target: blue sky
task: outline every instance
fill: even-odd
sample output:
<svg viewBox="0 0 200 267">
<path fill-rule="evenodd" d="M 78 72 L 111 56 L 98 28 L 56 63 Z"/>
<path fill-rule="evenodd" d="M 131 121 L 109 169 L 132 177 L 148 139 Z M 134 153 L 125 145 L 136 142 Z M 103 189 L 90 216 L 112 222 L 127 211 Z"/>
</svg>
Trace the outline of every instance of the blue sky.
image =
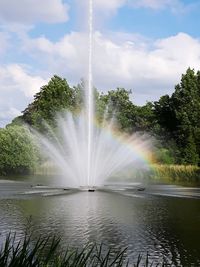
<svg viewBox="0 0 200 267">
<path fill-rule="evenodd" d="M 93 62 L 94 84 L 99 90 L 104 91 L 118 87 L 124 87 L 133 91 L 132 99 L 135 103 L 141 105 L 149 101 L 158 100 L 161 95 L 173 93 L 174 85 L 180 81 L 181 74 L 189 67 L 199 70 L 200 66 L 200 0 L 94 0 L 94 32 L 93 45 L 94 51 Z M 16 116 L 20 114 L 32 100 L 35 93 L 55 74 L 65 77 L 71 85 L 76 85 L 82 77 L 87 78 L 87 61 L 88 39 L 87 26 L 88 0 L 0 0 L 0 128 L 10 121 Z"/>
</svg>

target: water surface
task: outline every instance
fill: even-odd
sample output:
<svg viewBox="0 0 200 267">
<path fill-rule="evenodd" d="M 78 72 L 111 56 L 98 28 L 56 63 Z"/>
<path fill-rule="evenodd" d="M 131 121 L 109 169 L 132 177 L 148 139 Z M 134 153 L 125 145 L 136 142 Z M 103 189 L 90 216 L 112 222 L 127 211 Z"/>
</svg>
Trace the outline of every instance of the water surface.
<svg viewBox="0 0 200 267">
<path fill-rule="evenodd" d="M 68 245 L 76 247 L 80 247 L 89 242 L 103 243 L 116 249 L 128 247 L 127 255 L 132 259 L 139 253 L 145 255 L 148 251 L 150 258 L 159 263 L 164 257 L 175 266 L 200 266 L 200 248 L 199 244 L 200 236 L 200 190 L 197 188 L 184 188 L 179 186 L 153 185 L 147 187 L 142 191 L 137 191 L 142 185 L 134 184 L 121 184 L 108 186 L 101 191 L 97 191 L 92 193 L 85 191 L 64 190 L 60 188 L 51 188 L 39 185 L 35 187 L 31 182 L 24 182 L 0 181 L 0 242 L 2 243 L 6 235 L 11 231 L 16 231 L 18 237 L 23 236 L 24 232 L 27 231 L 32 233 L 32 240 L 36 239 L 39 235 L 46 236 L 50 234 L 62 237 L 62 243 L 63 247 Z"/>
</svg>

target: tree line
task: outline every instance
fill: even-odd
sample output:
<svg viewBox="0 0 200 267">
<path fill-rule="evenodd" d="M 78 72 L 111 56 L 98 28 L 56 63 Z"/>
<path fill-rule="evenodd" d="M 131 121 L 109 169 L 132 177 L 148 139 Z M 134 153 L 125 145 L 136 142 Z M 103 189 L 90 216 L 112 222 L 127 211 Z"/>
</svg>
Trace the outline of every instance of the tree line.
<svg viewBox="0 0 200 267">
<path fill-rule="evenodd" d="M 148 102 L 143 106 L 137 106 L 130 98 L 132 92 L 122 88 L 118 88 L 101 94 L 95 87 L 94 90 L 95 106 L 97 119 L 101 122 L 104 117 L 105 109 L 110 117 L 115 116 L 119 129 L 128 133 L 137 132 L 143 132 L 147 133 L 157 141 L 155 153 L 159 162 L 169 164 L 185 164 L 200 165 L 200 126 L 199 122 L 200 116 L 200 71 L 195 72 L 193 69 L 188 68 L 185 74 L 183 74 L 180 83 L 175 86 L 175 90 L 171 96 L 167 95 L 162 96 L 158 101 L 152 102 Z M 23 112 L 21 116 L 17 117 L 4 129 L 0 129 L 0 143 L 1 147 L 0 158 L 0 173 L 17 172 L 29 171 L 33 168 L 38 159 L 32 142 L 24 142 L 28 138 L 20 139 L 20 135 L 26 135 L 29 139 L 28 129 L 24 130 L 23 123 L 28 124 L 42 132 L 46 132 L 44 120 L 53 127 L 56 127 L 55 122 L 55 114 L 66 109 L 74 113 L 78 113 L 83 109 L 84 95 L 84 81 L 82 81 L 76 86 L 70 87 L 66 80 L 56 75 L 51 78 L 47 85 L 42 86 L 40 90 L 34 97 L 34 99 Z M 28 166 L 28 161 L 27 150 L 30 155 L 34 156 L 31 164 Z M 18 157 L 18 166 L 14 161 L 8 162 L 8 157 L 13 158 Z M 12 136 L 12 131 L 17 134 Z M 14 146 L 16 150 L 12 151 Z"/>
</svg>

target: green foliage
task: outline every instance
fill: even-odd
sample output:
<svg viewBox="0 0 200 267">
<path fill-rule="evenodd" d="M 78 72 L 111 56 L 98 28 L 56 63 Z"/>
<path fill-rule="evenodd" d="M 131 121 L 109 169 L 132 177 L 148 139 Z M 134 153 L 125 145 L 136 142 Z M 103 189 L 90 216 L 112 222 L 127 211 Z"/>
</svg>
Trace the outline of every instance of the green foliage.
<svg viewBox="0 0 200 267">
<path fill-rule="evenodd" d="M 157 123 L 154 111 L 154 105 L 150 102 L 143 106 L 142 107 L 134 105 L 130 98 L 131 92 L 123 88 L 117 88 L 116 90 L 112 90 L 107 92 L 106 94 L 100 94 L 96 101 L 97 116 L 100 121 L 103 120 L 105 112 L 107 111 L 107 115 L 108 119 L 114 117 L 116 120 L 120 129 L 129 133 L 138 131 L 141 132 L 149 132 L 153 133 L 159 127 Z"/>
<path fill-rule="evenodd" d="M 170 98 L 168 95 L 161 97 L 159 101 L 154 103 L 155 108 L 155 112 L 158 122 L 167 134 L 169 138 L 172 138 L 176 143 L 179 151 L 179 155 L 178 162 L 184 164 L 199 164 L 200 154 L 200 126 L 199 122 L 200 116 L 200 76 L 199 72 L 195 73 L 194 71 L 189 68 L 186 72 L 186 74 L 182 75 L 181 82 L 175 86 L 175 91 Z"/>
<path fill-rule="evenodd" d="M 176 129 L 177 121 L 173 103 L 172 102 L 171 97 L 170 99 L 169 95 L 164 95 L 156 102 L 154 102 L 154 113 L 158 123 L 159 123 L 159 125 L 170 133 L 173 134 L 173 133 Z"/>
<path fill-rule="evenodd" d="M 164 164 L 173 164 L 175 163 L 175 159 L 173 154 L 172 151 L 171 151 L 168 149 L 162 147 L 158 149 L 157 148 L 155 154 L 157 162 Z"/>
<path fill-rule="evenodd" d="M 87 94 L 86 96 L 86 91 L 85 89 L 87 85 L 84 79 L 81 79 L 81 81 L 78 85 L 73 87 L 74 93 L 74 102 L 73 111 L 77 112 L 81 112 L 84 107 L 84 100 L 86 100 Z M 93 88 L 94 102 L 97 103 L 99 97 L 99 93 L 97 89 L 95 87 Z"/>
<path fill-rule="evenodd" d="M 22 120 L 30 125 L 35 125 L 33 126 L 41 130 L 42 130 L 42 121 L 44 120 L 51 124 L 55 116 L 56 112 L 61 111 L 65 109 L 71 109 L 75 108 L 76 104 L 75 97 L 75 93 L 77 94 L 79 93 L 70 88 L 66 80 L 59 77 L 55 75 L 49 82 L 47 85 L 43 86 L 39 92 L 34 96 L 34 101 L 30 104 L 28 106 L 23 112 Z"/>
<path fill-rule="evenodd" d="M 154 111 L 154 107 L 152 103 L 151 102 L 147 102 L 146 105 L 139 107 L 141 106 L 136 106 L 135 123 L 135 131 L 149 132 L 152 133 L 152 134 L 157 132 L 157 129 L 159 126 L 157 122 L 156 117 Z"/>
<path fill-rule="evenodd" d="M 200 125 L 199 127 L 200 109 L 200 98 L 199 81 L 197 76 L 194 71 L 195 70 L 188 69 L 186 73 L 182 77 L 180 84 L 175 87 L 175 91 L 172 97 L 173 105 L 175 112 L 177 120 L 176 131 L 176 137 L 177 143 L 181 152 L 181 155 L 185 163 L 197 164 L 199 161 L 200 154 L 198 154 L 198 150 L 196 142 L 200 138 L 199 133 Z"/>
<path fill-rule="evenodd" d="M 135 267 L 144 266 L 144 267 L 153 266 L 154 262 L 150 261 L 148 253 L 145 260 L 139 255 L 135 263 L 129 264 L 126 255 L 126 249 L 116 252 L 111 249 L 107 249 L 102 245 L 86 245 L 82 250 L 68 248 L 64 253 L 59 253 L 58 249 L 60 242 L 60 238 L 38 238 L 35 242 L 31 242 L 31 238 L 26 236 L 20 241 L 16 242 L 15 237 L 11 239 L 11 235 L 8 235 L 4 245 L 0 251 L 0 266 L 5 267 L 112 267 L 116 267 L 131 266 Z M 163 262 L 155 266 L 171 266 L 168 264 Z"/>
<path fill-rule="evenodd" d="M 123 130 L 130 132 L 134 129 L 135 125 L 136 107 L 130 99 L 129 96 L 131 92 L 132 91 L 128 91 L 123 88 L 118 88 L 115 90 L 111 90 L 110 92 L 109 90 L 107 94 L 101 94 L 97 100 L 97 116 L 101 121 L 103 118 L 105 112 L 107 108 L 107 115 L 108 119 L 115 117 L 116 120 L 120 129 Z"/>
<path fill-rule="evenodd" d="M 28 129 L 24 127 L 15 125 L 16 126 L 10 126 L 0 130 L 0 174 L 3 175 L 7 174 L 16 173 L 14 174 L 28 173 L 34 170 L 36 166 L 38 159 L 38 153 L 36 147 Z"/>
<path fill-rule="evenodd" d="M 200 184 L 200 168 L 196 166 L 190 165 L 170 165 L 163 164 L 165 165 L 160 164 L 156 164 L 152 166 L 153 171 L 151 174 L 151 179 L 163 182 L 170 183 L 168 182 L 174 183 L 175 181 L 176 185 L 178 183 L 182 185 L 193 186 L 199 186 Z"/>
<path fill-rule="evenodd" d="M 175 86 L 175 90 L 172 96 L 166 95 L 162 96 L 159 100 L 153 103 L 149 102 L 142 106 L 135 106 L 130 98 L 131 92 L 123 88 L 119 88 L 100 94 L 94 87 L 95 105 L 97 118 L 101 123 L 105 118 L 110 119 L 114 117 L 120 130 L 130 133 L 135 132 L 148 132 L 149 136 L 153 136 L 158 140 L 156 153 L 160 163 L 161 162 L 169 164 L 173 163 L 184 164 L 200 164 L 200 126 L 199 122 L 200 116 L 200 72 L 195 73 L 195 71 L 189 68 L 182 76 L 180 83 Z M 54 118 L 57 112 L 67 109 L 73 112 L 79 112 L 83 109 L 83 105 L 85 96 L 85 83 L 83 79 L 77 86 L 72 88 L 68 85 L 67 81 L 55 75 L 47 85 L 43 86 L 40 91 L 34 97 L 34 101 L 24 110 L 23 115 L 14 119 L 11 125 L 21 125 L 25 122 L 41 131 L 46 131 L 43 120 L 47 122 L 49 125 L 54 126 Z"/>
</svg>

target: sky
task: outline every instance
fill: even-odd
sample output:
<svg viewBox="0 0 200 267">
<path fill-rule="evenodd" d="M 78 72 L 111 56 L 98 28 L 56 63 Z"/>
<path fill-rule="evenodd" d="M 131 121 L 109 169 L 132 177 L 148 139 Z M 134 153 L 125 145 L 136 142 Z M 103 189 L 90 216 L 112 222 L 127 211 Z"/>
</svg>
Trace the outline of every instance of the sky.
<svg viewBox="0 0 200 267">
<path fill-rule="evenodd" d="M 200 71 L 200 0 L 93 0 L 94 12 L 93 39 L 93 83 L 100 91 L 104 91 L 122 87 L 132 91 L 132 99 L 135 104 L 142 105 L 149 101 L 157 101 L 160 96 L 173 93 L 175 84 L 180 82 L 181 76 L 189 67 Z M 47 84 L 51 77 L 55 74 L 67 79 L 68 83 L 73 86 L 78 84 L 82 78 L 87 79 L 88 31 L 88 0 L 0 0 L 0 127 L 4 126 L 21 113 L 33 99 L 34 94 L 38 92 L 41 86 Z"/>
</svg>

